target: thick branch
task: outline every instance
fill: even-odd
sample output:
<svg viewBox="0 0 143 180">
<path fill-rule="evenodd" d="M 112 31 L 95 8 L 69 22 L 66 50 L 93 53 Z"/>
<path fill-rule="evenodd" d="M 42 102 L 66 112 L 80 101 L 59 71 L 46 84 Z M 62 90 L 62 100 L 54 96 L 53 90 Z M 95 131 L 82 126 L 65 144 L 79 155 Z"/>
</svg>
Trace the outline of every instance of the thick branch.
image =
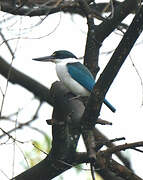
<svg viewBox="0 0 143 180">
<path fill-rule="evenodd" d="M 134 44 L 142 31 L 143 17 L 143 6 L 142 6 L 136 15 L 120 43 L 116 49 L 109 62 L 105 68 L 103 72 L 96 83 L 93 91 L 91 96 L 90 96 L 88 104 L 83 116 L 84 121 L 86 124 L 85 128 L 90 128 L 94 127 L 94 126 L 99 115 L 99 114 L 101 107 L 101 102 L 103 102 L 103 100 L 114 79 L 119 71 L 122 65 L 126 59 Z"/>
<path fill-rule="evenodd" d="M 33 16 L 39 16 L 53 14 L 61 11 L 73 14 L 80 14 L 81 16 L 85 16 L 84 14 L 79 7 L 78 3 L 73 1 L 65 1 L 61 3 L 57 3 L 61 1 L 50 1 L 48 4 L 48 1 L 43 0 L 43 4 L 42 1 L 40 3 L 36 3 L 36 1 L 34 1 L 30 3 L 30 1 L 27 3 L 23 1 L 23 7 L 20 3 L 20 7 L 15 6 L 15 7 L 11 5 L 11 3 L 0 2 L 2 3 L 1 9 L 2 11 L 16 15 Z M 91 1 L 89 0 L 89 4 Z M 26 4 L 26 8 L 25 6 Z"/>
<path fill-rule="evenodd" d="M 98 42 L 102 43 L 105 39 L 106 38 L 111 34 L 111 31 L 112 33 L 124 19 L 125 18 L 131 13 L 132 13 L 132 11 L 137 9 L 138 7 L 139 9 L 138 4 L 138 0 L 133 0 L 135 1 L 129 0 L 125 0 L 125 1 L 114 8 L 114 16 L 112 18 L 108 17 L 107 21 L 103 21 L 98 27 L 97 25 L 96 33 L 96 37 Z"/>
<path fill-rule="evenodd" d="M 10 70 L 10 75 L 8 80 L 11 82 L 11 83 L 20 85 L 28 90 L 33 93 L 36 97 L 42 101 L 45 101 L 49 103 L 50 104 L 52 104 L 52 99 L 49 93 L 49 89 L 35 80 L 21 72 L 10 66 L 4 59 L 5 58 L 0 57 L 0 74 L 6 78 L 7 80 L 8 76 L 8 74 Z"/>
<path fill-rule="evenodd" d="M 51 96 L 54 97 L 54 104 L 53 119 L 58 123 L 57 124 L 52 126 L 52 133 L 53 137 L 52 142 L 52 148 L 48 156 L 42 161 L 35 166 L 14 178 L 16 180 L 32 180 L 30 179 L 39 180 L 48 180 L 53 178 L 60 174 L 71 167 L 72 166 L 66 165 L 68 164 L 72 164 L 75 156 L 76 148 L 79 138 L 80 133 L 79 132 L 78 128 L 79 128 L 80 121 L 79 121 L 82 115 L 84 109 L 84 105 L 77 99 L 70 100 L 69 98 L 73 97 L 72 95 L 69 97 L 64 95 L 70 92 L 59 82 L 55 82 L 57 83 L 54 83 L 51 89 Z"/>
<path fill-rule="evenodd" d="M 108 168 L 109 168 L 116 174 L 121 176 L 119 177 L 121 177 L 125 180 L 141 180 L 143 179 L 133 173 L 132 171 L 125 167 L 120 164 L 112 159 L 111 161 L 110 159 L 110 162 L 108 166 Z"/>
<path fill-rule="evenodd" d="M 98 61 L 100 47 L 102 46 L 102 42 L 106 39 L 109 34 L 110 34 L 120 25 L 124 18 L 126 18 L 131 12 L 137 8 L 138 4 L 138 0 L 133 0 L 135 1 L 129 0 L 127 0 L 114 7 L 114 16 L 111 18 L 104 19 L 102 23 L 96 27 L 93 20 L 92 11 L 90 7 L 91 6 L 87 4 L 85 0 L 79 0 L 79 1 L 81 5 L 81 9 L 83 9 L 83 11 L 87 18 L 88 30 L 86 45 L 85 52 L 84 61 L 85 59 L 85 64 L 90 70 L 94 76 L 95 78 L 99 70 Z"/>
<path fill-rule="evenodd" d="M 94 152 L 95 144 L 93 134 L 93 129 L 95 125 L 100 112 L 101 106 L 107 92 L 125 60 L 137 39 L 142 31 L 143 17 L 143 6 L 142 6 L 136 15 L 131 24 L 120 43 L 103 72 L 96 83 L 92 93 L 90 97 L 84 113 L 83 116 L 81 129 L 82 127 L 82 133 L 86 147 L 91 158 L 95 159 L 96 158 L 96 154 Z"/>
<path fill-rule="evenodd" d="M 109 142 L 105 145 L 109 148 L 112 148 L 116 146 L 111 142 L 110 142 L 108 138 L 104 135 L 96 128 L 94 128 L 94 136 L 97 142 L 102 142 L 106 141 L 107 143 L 107 141 Z M 131 164 L 129 160 L 125 157 L 122 155 L 120 151 L 116 151 L 118 152 L 115 152 L 116 156 L 123 162 L 121 163 L 125 163 L 123 164 L 130 169 L 131 169 Z"/>
<path fill-rule="evenodd" d="M 2 11 L 16 15 L 33 16 L 40 16 L 50 14 L 52 14 L 63 11 L 62 12 L 74 14 L 78 14 L 84 17 L 85 17 L 85 14 L 81 9 L 76 1 L 65 1 L 61 3 L 60 1 L 56 0 L 50 1 L 49 2 L 46 0 L 0 0 L 1 5 L 1 9 Z M 102 12 L 103 9 L 108 6 L 108 3 L 106 3 L 90 4 L 92 1 L 93 0 L 86 0 L 87 3 L 90 5 L 92 15 L 98 19 L 102 19 L 100 12 Z M 115 7 L 121 3 L 116 1 L 114 4 L 115 4 L 114 8 Z M 110 8 L 106 8 L 106 12 L 110 11 Z M 58 3 L 59 1 L 60 3 Z"/>
</svg>

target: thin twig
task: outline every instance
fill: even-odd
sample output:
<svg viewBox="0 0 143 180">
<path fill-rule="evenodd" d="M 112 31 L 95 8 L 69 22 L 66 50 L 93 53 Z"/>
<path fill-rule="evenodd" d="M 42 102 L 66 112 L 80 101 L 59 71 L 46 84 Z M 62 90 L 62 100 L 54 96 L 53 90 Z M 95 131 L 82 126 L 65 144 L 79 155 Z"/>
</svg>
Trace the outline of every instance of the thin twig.
<svg viewBox="0 0 143 180">
<path fill-rule="evenodd" d="M 125 140 L 125 137 L 120 137 L 122 138 L 117 138 L 110 140 L 110 142 L 114 142 L 118 141 Z"/>
<path fill-rule="evenodd" d="M 42 39 L 48 36 L 49 36 L 55 32 L 59 26 L 61 22 L 62 15 L 60 12 L 60 16 L 59 21 L 53 30 L 50 32 L 48 34 L 37 37 L 22 37 L 20 36 L 8 39 L 3 41 L 0 45 L 0 46 L 9 41 L 21 39 L 26 40 L 32 40 L 36 39 L 34 40 L 41 39 Z M 39 23 L 38 24 L 39 26 Z"/>
<path fill-rule="evenodd" d="M 130 148 L 132 149 L 139 152 L 143 153 L 143 150 L 141 150 L 137 148 Z"/>
<path fill-rule="evenodd" d="M 4 171 L 0 169 L 0 172 L 9 180 L 10 180 L 10 179 Z"/>
<path fill-rule="evenodd" d="M 108 121 L 104 120 L 100 118 L 97 118 L 99 119 L 95 122 L 98 124 L 105 125 L 112 125 L 112 123 Z"/>
<path fill-rule="evenodd" d="M 43 131 L 44 130 L 39 129 L 36 127 L 31 126 L 31 124 L 29 124 L 28 128 L 30 128 L 38 132 L 44 136 L 48 135 Z"/>
<path fill-rule="evenodd" d="M 91 171 L 92 180 L 96 180 L 95 179 L 94 171 L 95 171 L 94 167 L 92 163 L 90 163 L 90 167 Z"/>
<path fill-rule="evenodd" d="M 133 61 L 132 56 L 131 58 L 131 54 L 129 54 L 129 57 L 131 61 L 132 65 L 134 68 L 139 78 L 141 84 L 142 92 L 142 101 L 141 105 L 143 106 L 143 81 L 141 76 L 136 66 Z"/>
<path fill-rule="evenodd" d="M 5 43 L 12 57 L 14 58 L 14 53 L 8 42 L 5 37 L 1 31 L 1 28 L 0 30 L 0 35 Z"/>
<path fill-rule="evenodd" d="M 30 166 L 26 157 L 22 149 L 17 142 L 16 145 L 22 154 L 26 163 L 28 168 L 30 168 Z"/>
<path fill-rule="evenodd" d="M 4 95 L 2 88 L 0 86 L 0 91 L 2 95 L 3 97 Z"/>
<path fill-rule="evenodd" d="M 16 139 L 7 132 L 1 128 L 0 129 L 1 131 L 9 137 L 9 139 L 13 139 L 11 140 L 16 141 L 23 144 L 25 142 L 20 141 Z M 15 127 L 15 129 L 16 129 L 16 128 Z"/>
<path fill-rule="evenodd" d="M 16 151 L 15 153 L 16 149 L 16 141 L 14 140 L 13 145 L 13 154 L 12 167 L 12 179 L 14 176 L 15 171 L 14 173 L 15 167 L 15 159 Z M 15 125 L 15 129 L 17 125 L 19 111 L 18 111 L 16 116 Z M 15 140 L 16 138 L 16 129 L 14 132 L 14 138 Z"/>
<path fill-rule="evenodd" d="M 5 97 L 7 92 L 9 80 L 11 72 L 13 60 L 14 60 L 14 55 L 12 55 L 12 60 L 10 64 L 10 68 L 9 68 L 7 80 L 5 90 L 3 96 L 1 105 L 0 110 L 0 115 L 1 117 L 2 113 Z M 13 51 L 12 54 L 14 54 Z M 6 44 L 8 44 L 7 42 Z"/>
<path fill-rule="evenodd" d="M 0 115 L 1 117 L 2 113 L 4 102 L 7 92 L 9 82 L 10 74 L 11 76 L 12 65 L 15 58 L 15 54 L 17 50 L 19 42 L 19 39 L 17 40 L 14 52 L 12 50 L 10 46 L 7 41 L 4 40 L 6 40 L 3 34 L 2 33 L 0 34 L 3 39 L 5 42 L 5 43 L 9 50 L 12 56 L 12 59 L 10 64 L 10 68 L 9 68 L 7 80 L 4 94 L 2 101 L 1 107 L 0 110 Z M 19 35 L 21 31 L 21 27 L 19 30 Z"/>
<path fill-rule="evenodd" d="M 75 167 L 77 169 L 85 171 L 90 171 L 90 169 L 88 169 L 76 167 L 73 165 L 66 162 L 62 160 L 57 160 L 57 161 L 70 167 Z"/>
<path fill-rule="evenodd" d="M 11 133 L 16 130 L 22 128 L 24 126 L 26 126 L 33 122 L 37 117 L 39 110 L 42 104 L 42 103 L 41 101 L 37 108 L 35 113 L 32 118 L 32 119 L 24 123 L 18 123 L 20 124 L 16 127 L 8 131 L 7 133 L 5 130 L 3 135 L 0 135 L 0 138 L 2 138 L 5 134 L 9 136 L 11 138 L 10 132 Z M 0 127 L 0 129 L 1 129 L 1 128 Z M 3 129 L 2 130 L 3 132 Z"/>
<path fill-rule="evenodd" d="M 47 153 L 38 147 L 33 143 L 32 144 L 33 146 L 40 151 L 45 154 L 48 155 L 48 153 Z"/>
<path fill-rule="evenodd" d="M 102 151 L 103 154 L 103 151 L 105 156 L 110 156 L 114 153 L 124 150 L 130 149 L 138 147 L 143 147 L 143 141 L 139 141 L 141 142 L 137 142 L 126 144 L 128 143 L 121 145 L 117 145 L 119 146 L 112 147 L 106 150 Z"/>
</svg>

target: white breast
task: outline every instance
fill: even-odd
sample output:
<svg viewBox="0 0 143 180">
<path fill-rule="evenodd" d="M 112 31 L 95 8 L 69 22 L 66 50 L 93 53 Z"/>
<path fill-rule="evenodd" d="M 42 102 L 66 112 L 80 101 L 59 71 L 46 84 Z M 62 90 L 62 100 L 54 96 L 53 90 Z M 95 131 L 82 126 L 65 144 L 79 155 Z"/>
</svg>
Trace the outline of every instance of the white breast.
<svg viewBox="0 0 143 180">
<path fill-rule="evenodd" d="M 87 90 L 81 85 L 73 79 L 72 79 L 67 70 L 66 63 L 64 62 L 60 63 L 57 63 L 56 66 L 56 70 L 58 78 L 59 78 L 70 91 L 76 95 L 85 96 L 89 96 L 90 94 L 91 93 Z"/>
</svg>

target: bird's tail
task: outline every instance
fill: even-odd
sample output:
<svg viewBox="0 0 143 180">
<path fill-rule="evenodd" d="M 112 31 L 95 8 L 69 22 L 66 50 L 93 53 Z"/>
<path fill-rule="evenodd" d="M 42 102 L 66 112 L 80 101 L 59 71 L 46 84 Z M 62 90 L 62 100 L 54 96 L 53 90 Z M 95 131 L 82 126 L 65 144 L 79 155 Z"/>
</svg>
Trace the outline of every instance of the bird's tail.
<svg viewBox="0 0 143 180">
<path fill-rule="evenodd" d="M 104 101 L 103 101 L 106 106 L 113 112 L 117 111 L 116 110 L 105 98 Z"/>
</svg>

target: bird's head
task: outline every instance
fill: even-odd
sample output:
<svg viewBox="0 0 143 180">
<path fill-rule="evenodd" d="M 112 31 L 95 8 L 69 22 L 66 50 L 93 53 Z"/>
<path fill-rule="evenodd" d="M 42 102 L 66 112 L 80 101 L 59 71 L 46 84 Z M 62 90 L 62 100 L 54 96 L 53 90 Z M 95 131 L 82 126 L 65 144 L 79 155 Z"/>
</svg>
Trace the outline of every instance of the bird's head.
<svg viewBox="0 0 143 180">
<path fill-rule="evenodd" d="M 64 60 L 73 59 L 77 59 L 77 57 L 72 53 L 68 51 L 64 50 L 58 50 L 60 51 L 55 51 L 52 55 L 38 58 L 34 58 L 33 60 L 47 62 L 51 62 L 55 63 L 62 62 Z"/>
</svg>

